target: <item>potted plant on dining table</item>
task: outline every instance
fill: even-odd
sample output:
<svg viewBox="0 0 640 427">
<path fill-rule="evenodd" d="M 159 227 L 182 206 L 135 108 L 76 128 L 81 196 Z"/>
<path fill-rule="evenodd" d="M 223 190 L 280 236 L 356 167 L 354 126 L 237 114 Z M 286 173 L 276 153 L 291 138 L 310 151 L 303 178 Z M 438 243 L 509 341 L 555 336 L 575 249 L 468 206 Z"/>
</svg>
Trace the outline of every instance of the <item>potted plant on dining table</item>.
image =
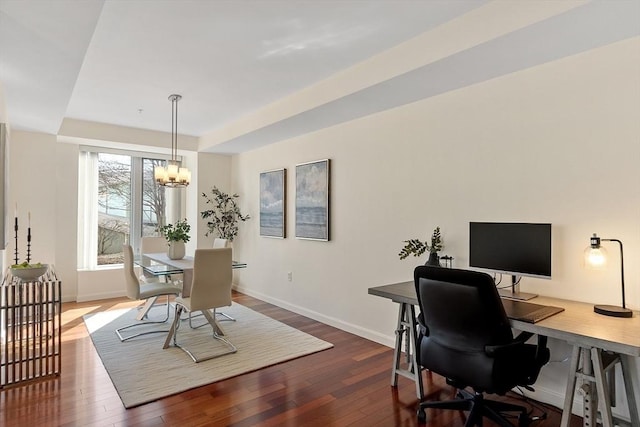
<svg viewBox="0 0 640 427">
<path fill-rule="evenodd" d="M 182 259 L 185 255 L 185 243 L 190 240 L 189 231 L 190 233 L 190 226 L 185 219 L 177 221 L 175 224 L 170 224 L 160 227 L 159 231 L 164 236 L 168 243 L 168 249 L 167 254 L 170 259 Z"/>
</svg>

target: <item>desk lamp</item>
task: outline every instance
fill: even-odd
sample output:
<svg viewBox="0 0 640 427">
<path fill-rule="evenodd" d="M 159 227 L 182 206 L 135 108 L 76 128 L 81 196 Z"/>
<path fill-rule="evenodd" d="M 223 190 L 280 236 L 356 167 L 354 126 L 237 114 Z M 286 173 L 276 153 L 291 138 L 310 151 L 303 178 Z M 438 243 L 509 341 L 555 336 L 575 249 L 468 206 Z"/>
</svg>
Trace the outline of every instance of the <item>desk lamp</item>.
<svg viewBox="0 0 640 427">
<path fill-rule="evenodd" d="M 632 310 L 626 308 L 625 303 L 624 268 L 623 249 L 623 245 L 621 241 L 617 239 L 602 239 L 594 233 L 590 240 L 590 245 L 585 251 L 585 263 L 595 268 L 599 268 L 604 267 L 606 263 L 607 253 L 605 249 L 601 246 L 601 242 L 604 241 L 617 242 L 620 247 L 621 276 L 622 296 L 622 307 L 607 305 L 594 305 L 594 312 L 608 316 L 628 318 L 633 316 Z"/>
</svg>

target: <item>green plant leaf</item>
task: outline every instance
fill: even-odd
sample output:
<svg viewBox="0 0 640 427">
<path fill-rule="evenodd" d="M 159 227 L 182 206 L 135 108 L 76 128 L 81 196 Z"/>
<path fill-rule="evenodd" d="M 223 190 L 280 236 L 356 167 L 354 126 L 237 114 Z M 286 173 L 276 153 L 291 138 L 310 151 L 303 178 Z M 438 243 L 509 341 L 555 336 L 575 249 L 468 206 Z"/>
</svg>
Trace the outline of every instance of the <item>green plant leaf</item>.
<svg viewBox="0 0 640 427">
<path fill-rule="evenodd" d="M 212 205 L 212 208 L 200 212 L 202 219 L 208 219 L 207 225 L 208 231 L 204 234 L 208 235 L 213 233 L 219 237 L 233 242 L 238 233 L 238 222 L 243 222 L 251 218 L 249 215 L 243 215 L 237 205 L 236 199 L 240 198 L 238 194 L 230 195 L 221 191 L 215 186 L 214 186 L 209 195 L 203 192 L 202 196 L 205 200 L 206 204 Z"/>
<path fill-rule="evenodd" d="M 190 233 L 190 226 L 185 219 L 177 221 L 175 224 L 169 224 L 164 226 L 159 229 L 159 232 L 164 236 L 167 241 L 182 241 L 186 243 L 190 240 L 189 231 Z"/>
</svg>

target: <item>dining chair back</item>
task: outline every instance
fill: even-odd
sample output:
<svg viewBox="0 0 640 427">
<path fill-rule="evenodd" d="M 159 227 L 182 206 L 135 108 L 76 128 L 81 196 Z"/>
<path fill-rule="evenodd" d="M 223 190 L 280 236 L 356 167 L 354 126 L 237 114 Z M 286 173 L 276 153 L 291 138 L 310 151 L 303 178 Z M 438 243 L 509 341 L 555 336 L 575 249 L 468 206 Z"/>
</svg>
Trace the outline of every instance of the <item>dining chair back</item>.
<svg viewBox="0 0 640 427">
<path fill-rule="evenodd" d="M 219 238 L 215 238 L 213 244 L 212 248 L 224 248 L 228 246 L 228 239 Z"/>
<path fill-rule="evenodd" d="M 141 238 L 140 245 L 140 250 L 141 254 L 156 253 L 167 252 L 168 246 L 167 242 L 165 238 L 161 236 L 146 236 Z M 141 278 L 145 281 L 154 281 L 160 279 L 152 274 L 147 272 L 143 270 Z M 166 281 L 170 281 L 172 277 L 164 277 Z"/>
<path fill-rule="evenodd" d="M 232 281 L 233 277 L 232 272 L 232 252 L 231 248 L 221 248 L 219 249 L 202 249 L 196 250 L 194 260 L 193 275 L 191 289 L 191 302 L 190 307 L 191 311 L 198 311 L 226 306 L 230 306 L 232 301 L 231 295 Z"/>
<path fill-rule="evenodd" d="M 169 332 L 166 330 L 156 330 L 144 332 L 124 337 L 122 331 L 138 326 L 156 323 L 164 323 L 169 319 L 170 309 L 169 300 L 171 296 L 179 295 L 181 288 L 172 282 L 148 282 L 141 283 L 135 273 L 134 264 L 133 249 L 129 244 L 123 245 L 124 263 L 125 289 L 126 296 L 132 300 L 145 300 L 145 304 L 140 310 L 136 318 L 138 322 L 116 329 L 116 334 L 122 342 L 138 336 L 152 333 Z M 165 318 L 159 321 L 154 321 L 140 322 L 146 317 L 159 296 L 166 296 L 167 300 L 166 305 L 167 309 Z"/>
<path fill-rule="evenodd" d="M 237 351 L 235 346 L 228 341 L 216 318 L 216 308 L 232 305 L 232 248 L 227 248 L 197 249 L 195 253 L 191 289 L 188 297 L 179 297 L 175 298 L 176 312 L 173 324 L 165 341 L 164 348 L 168 348 L 173 338 L 173 345 L 182 349 L 197 363 Z M 226 344 L 227 350 L 205 357 L 197 357 L 189 349 L 177 343 L 177 333 L 180 323 L 180 318 L 183 311 L 190 313 L 198 311 L 202 313 L 213 330 L 213 338 Z"/>
</svg>

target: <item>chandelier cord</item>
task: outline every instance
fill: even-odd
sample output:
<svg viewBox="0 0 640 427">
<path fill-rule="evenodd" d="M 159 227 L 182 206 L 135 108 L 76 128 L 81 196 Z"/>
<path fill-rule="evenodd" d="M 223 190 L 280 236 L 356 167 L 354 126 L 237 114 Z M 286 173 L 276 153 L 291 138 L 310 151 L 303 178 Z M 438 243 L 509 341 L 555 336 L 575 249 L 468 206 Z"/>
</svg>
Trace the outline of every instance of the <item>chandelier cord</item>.
<svg viewBox="0 0 640 427">
<path fill-rule="evenodd" d="M 178 154 L 177 156 L 178 146 L 178 101 L 183 97 L 177 94 L 173 94 L 168 97 L 172 104 L 171 115 L 171 158 L 166 166 L 156 166 L 154 169 L 154 179 L 159 185 L 167 187 L 185 187 L 189 185 L 191 178 L 191 172 L 185 167 L 178 163 Z"/>
<path fill-rule="evenodd" d="M 177 160 L 177 97 L 173 96 L 172 99 L 172 150 L 171 154 L 172 158 L 172 162 Z"/>
</svg>

